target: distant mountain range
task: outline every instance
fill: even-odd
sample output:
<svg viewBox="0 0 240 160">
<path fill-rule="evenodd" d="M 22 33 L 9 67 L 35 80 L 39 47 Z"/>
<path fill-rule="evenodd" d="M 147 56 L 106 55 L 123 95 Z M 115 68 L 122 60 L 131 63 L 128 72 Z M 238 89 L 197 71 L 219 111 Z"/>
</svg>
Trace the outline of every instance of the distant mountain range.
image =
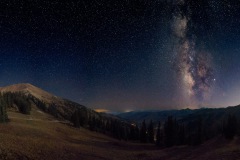
<svg viewBox="0 0 240 160">
<path fill-rule="evenodd" d="M 208 124 L 215 125 L 221 123 L 225 120 L 228 115 L 235 115 L 240 122 L 240 105 L 237 106 L 224 108 L 211 108 L 191 109 L 174 110 L 156 111 L 158 110 L 152 111 L 136 111 L 121 113 L 117 115 L 119 117 L 136 123 L 141 124 L 144 119 L 148 123 L 151 119 L 156 125 L 159 121 L 163 123 L 169 117 L 167 116 L 171 116 L 175 118 L 179 121 L 183 123 L 187 123 L 193 121 L 194 121 L 200 117 Z"/>
<path fill-rule="evenodd" d="M 124 119 L 125 119 L 133 121 L 140 123 L 144 120 L 148 121 L 153 120 L 155 122 L 161 121 L 165 121 L 169 115 L 173 116 L 179 119 L 186 116 L 191 114 L 195 112 L 195 110 L 188 109 L 184 109 L 182 110 L 154 110 L 138 111 L 134 111 L 121 113 L 116 116 L 123 118 Z"/>
</svg>

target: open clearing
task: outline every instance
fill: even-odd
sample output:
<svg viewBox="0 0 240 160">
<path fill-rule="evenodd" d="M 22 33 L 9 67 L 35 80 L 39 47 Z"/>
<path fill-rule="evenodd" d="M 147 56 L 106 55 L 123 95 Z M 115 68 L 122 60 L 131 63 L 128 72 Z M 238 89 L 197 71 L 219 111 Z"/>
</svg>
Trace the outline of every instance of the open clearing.
<svg viewBox="0 0 240 160">
<path fill-rule="evenodd" d="M 210 160 L 219 159 L 240 159 L 240 143 L 238 138 L 235 138 L 232 142 L 227 141 L 220 137 L 207 142 L 204 144 L 196 147 L 184 146 L 180 146 L 164 149 L 160 149 L 151 144 L 142 144 L 119 141 L 99 133 L 89 131 L 83 128 L 77 129 L 70 126 L 68 124 L 57 121 L 50 115 L 40 112 L 34 107 L 30 115 L 24 115 L 16 112 L 10 111 L 8 113 L 10 120 L 10 122 L 6 124 L 0 124 L 0 159 L 43 159 L 67 159 L 65 160 L 73 159 L 96 160 L 94 159 L 111 160 L 151 160 L 168 159 L 172 160 L 183 159 L 212 159 Z"/>
</svg>

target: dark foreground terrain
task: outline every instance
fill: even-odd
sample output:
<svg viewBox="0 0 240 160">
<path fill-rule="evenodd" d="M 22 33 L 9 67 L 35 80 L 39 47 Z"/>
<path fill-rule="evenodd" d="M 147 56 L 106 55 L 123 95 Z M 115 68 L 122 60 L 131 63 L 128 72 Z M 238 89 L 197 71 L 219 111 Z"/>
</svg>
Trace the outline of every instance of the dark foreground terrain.
<svg viewBox="0 0 240 160">
<path fill-rule="evenodd" d="M 199 146 L 194 147 L 192 146 L 179 146 L 163 149 L 158 148 L 154 145 L 150 144 L 142 144 L 119 141 L 98 133 L 89 131 L 83 128 L 77 129 L 72 127 L 66 123 L 58 121 L 48 114 L 42 112 L 36 108 L 32 108 L 31 115 L 26 115 L 11 111 L 8 112 L 10 122 L 5 124 L 0 124 L 0 159 L 55 159 L 82 159 L 91 160 L 95 159 L 116 160 L 140 160 L 144 159 L 148 160 L 171 159 L 169 160 L 186 159 L 197 159 L 201 160 L 206 159 L 216 160 L 223 159 L 240 159 L 240 139 L 236 137 L 233 141 L 228 141 L 221 137 L 210 140 Z"/>
</svg>

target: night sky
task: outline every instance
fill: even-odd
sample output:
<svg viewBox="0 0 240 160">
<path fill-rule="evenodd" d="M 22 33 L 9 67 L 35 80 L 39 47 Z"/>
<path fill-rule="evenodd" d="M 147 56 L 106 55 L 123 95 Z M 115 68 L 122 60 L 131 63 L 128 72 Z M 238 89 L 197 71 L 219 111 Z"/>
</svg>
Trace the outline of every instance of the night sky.
<svg viewBox="0 0 240 160">
<path fill-rule="evenodd" d="M 234 0 L 107 0 L 58 1 L 54 0 L 16 0 L 8 1 L 0 0 L 0 86 L 26 82 L 30 83 L 61 97 L 67 98 L 91 108 L 101 108 L 113 111 L 123 111 L 149 109 L 196 108 L 205 107 L 223 107 L 240 104 L 240 0 Z"/>
</svg>

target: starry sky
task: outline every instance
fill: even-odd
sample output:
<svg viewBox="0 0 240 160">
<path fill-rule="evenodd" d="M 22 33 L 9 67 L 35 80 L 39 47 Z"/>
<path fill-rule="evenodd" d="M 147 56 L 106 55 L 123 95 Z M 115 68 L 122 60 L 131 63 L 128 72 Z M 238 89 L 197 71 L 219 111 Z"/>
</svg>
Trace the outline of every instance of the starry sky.
<svg viewBox="0 0 240 160">
<path fill-rule="evenodd" d="M 91 108 L 100 108 L 115 111 L 124 111 L 150 109 L 171 109 L 178 108 L 223 107 L 240 104 L 240 11 L 240 0 L 113 0 L 83 0 L 79 1 L 37 0 L 0 0 L 0 86 L 26 82 L 30 83 L 61 97 L 67 98 Z"/>
</svg>

